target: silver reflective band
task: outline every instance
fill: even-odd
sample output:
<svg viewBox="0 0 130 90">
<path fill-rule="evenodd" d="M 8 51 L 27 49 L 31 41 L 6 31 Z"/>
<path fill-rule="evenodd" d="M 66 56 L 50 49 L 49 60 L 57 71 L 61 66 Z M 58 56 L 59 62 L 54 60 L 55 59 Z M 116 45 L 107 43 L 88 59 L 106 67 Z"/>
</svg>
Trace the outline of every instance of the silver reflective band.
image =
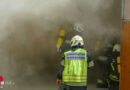
<svg viewBox="0 0 130 90">
<path fill-rule="evenodd" d="M 65 63 L 63 59 L 61 62 L 61 65 L 64 65 Z"/>
<path fill-rule="evenodd" d="M 75 53 L 67 53 L 67 60 L 85 60 L 85 53 L 77 52 L 73 52 Z"/>
<path fill-rule="evenodd" d="M 91 67 L 95 66 L 94 65 L 94 62 L 92 61 L 90 62 L 89 62 L 88 66 Z"/>
</svg>

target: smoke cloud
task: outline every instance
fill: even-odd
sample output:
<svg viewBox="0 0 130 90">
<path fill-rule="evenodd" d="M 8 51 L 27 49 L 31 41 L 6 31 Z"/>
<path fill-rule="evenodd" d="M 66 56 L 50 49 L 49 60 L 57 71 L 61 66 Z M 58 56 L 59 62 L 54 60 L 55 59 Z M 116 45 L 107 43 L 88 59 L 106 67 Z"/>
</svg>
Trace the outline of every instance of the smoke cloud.
<svg viewBox="0 0 130 90">
<path fill-rule="evenodd" d="M 120 16 L 121 0 L 1 0 L 0 3 L 0 24 L 1 22 L 0 29 L 0 73 L 6 77 L 6 79 L 11 79 L 19 82 L 20 83 L 27 79 L 27 83 L 31 83 L 34 79 L 39 82 L 40 81 L 44 82 L 46 79 L 49 83 L 55 80 L 56 74 L 60 59 L 60 56 L 56 54 L 56 44 L 60 28 L 72 30 L 74 24 L 79 23 L 83 25 L 84 30 L 82 34 L 85 40 L 86 46 L 90 52 L 94 54 L 98 52 L 94 50 L 97 39 L 102 36 L 101 43 L 101 47 L 104 47 L 115 38 L 120 38 L 121 29 Z"/>
</svg>

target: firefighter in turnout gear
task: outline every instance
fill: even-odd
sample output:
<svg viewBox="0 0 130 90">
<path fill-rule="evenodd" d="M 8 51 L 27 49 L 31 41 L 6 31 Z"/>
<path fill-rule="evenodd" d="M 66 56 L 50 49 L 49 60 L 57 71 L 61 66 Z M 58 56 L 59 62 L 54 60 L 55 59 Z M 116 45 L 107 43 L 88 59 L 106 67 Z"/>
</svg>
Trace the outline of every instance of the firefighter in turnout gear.
<svg viewBox="0 0 130 90">
<path fill-rule="evenodd" d="M 61 64 L 60 69 L 57 75 L 57 80 L 56 82 L 58 86 L 61 82 L 62 83 L 66 86 L 64 89 L 65 90 L 86 90 L 87 88 L 87 72 L 89 67 L 89 69 L 93 68 L 94 64 L 94 63 L 90 55 L 87 51 L 88 50 L 83 49 L 84 45 L 84 42 L 82 37 L 78 35 L 77 35 L 73 37 L 71 41 L 71 50 L 70 50 L 66 52 L 65 51 L 61 62 Z"/>
<path fill-rule="evenodd" d="M 109 59 L 112 61 L 109 62 L 108 69 L 108 86 L 109 90 L 119 90 L 119 83 L 120 79 L 119 81 L 120 73 L 120 44 L 115 44 L 113 48 L 112 55 L 113 55 L 112 58 Z"/>
</svg>

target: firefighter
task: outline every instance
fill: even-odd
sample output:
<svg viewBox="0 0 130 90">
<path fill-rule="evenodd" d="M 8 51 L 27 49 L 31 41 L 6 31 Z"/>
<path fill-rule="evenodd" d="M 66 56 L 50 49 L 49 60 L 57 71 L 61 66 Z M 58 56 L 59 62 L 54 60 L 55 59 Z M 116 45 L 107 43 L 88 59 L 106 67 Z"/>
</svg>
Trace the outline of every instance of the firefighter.
<svg viewBox="0 0 130 90">
<path fill-rule="evenodd" d="M 69 88 L 69 90 L 86 90 L 87 88 L 87 72 L 88 68 L 91 69 L 93 68 L 94 64 L 94 63 L 90 55 L 87 51 L 87 50 L 84 49 L 84 42 L 82 37 L 78 35 L 77 35 L 73 37 L 71 41 L 71 50 L 70 50 L 66 52 L 65 51 L 61 62 L 61 64 L 60 69 L 57 75 L 56 85 L 57 84 L 58 86 L 61 82 L 62 83 L 68 88 Z M 68 89 L 65 88 L 64 90 L 68 90 Z"/>
<path fill-rule="evenodd" d="M 108 86 L 110 90 L 119 90 L 119 84 L 120 70 L 120 44 L 115 44 L 113 48 L 112 55 L 113 53 L 113 57 L 111 59 L 109 67 L 109 75 L 108 73 L 109 79 L 109 85 Z"/>
</svg>

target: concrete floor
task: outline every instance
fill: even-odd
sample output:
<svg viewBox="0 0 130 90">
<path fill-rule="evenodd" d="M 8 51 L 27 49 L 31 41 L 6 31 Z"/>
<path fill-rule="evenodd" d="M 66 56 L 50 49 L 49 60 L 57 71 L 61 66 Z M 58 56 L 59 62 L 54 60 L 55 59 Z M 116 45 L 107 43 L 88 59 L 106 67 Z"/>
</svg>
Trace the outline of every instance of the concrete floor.
<svg viewBox="0 0 130 90">
<path fill-rule="evenodd" d="M 106 88 L 97 88 L 95 84 L 89 84 L 88 86 L 88 90 L 109 90 Z"/>
<path fill-rule="evenodd" d="M 54 85 L 49 85 L 51 86 L 45 85 L 41 85 L 37 86 L 34 85 L 30 86 L 12 86 L 14 87 L 10 86 L 3 88 L 3 90 L 58 90 L 58 86 Z M 88 84 L 88 89 L 86 90 L 109 90 L 106 88 L 96 88 L 96 85 L 92 84 L 90 84 L 89 86 Z"/>
</svg>

